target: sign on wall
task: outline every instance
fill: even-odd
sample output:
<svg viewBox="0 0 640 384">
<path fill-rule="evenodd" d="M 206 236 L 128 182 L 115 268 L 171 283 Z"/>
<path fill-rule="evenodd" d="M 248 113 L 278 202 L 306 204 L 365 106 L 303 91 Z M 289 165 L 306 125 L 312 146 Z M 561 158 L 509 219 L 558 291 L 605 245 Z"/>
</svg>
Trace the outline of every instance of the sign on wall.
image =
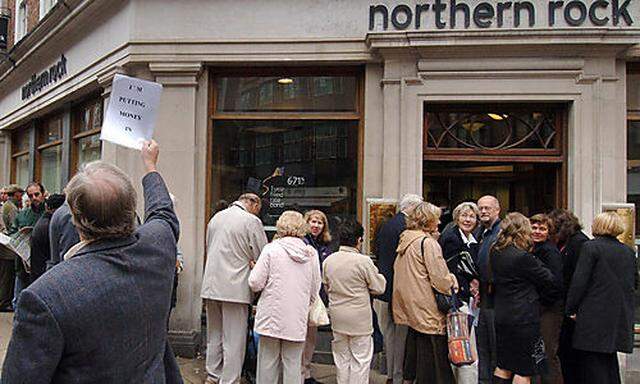
<svg viewBox="0 0 640 384">
<path fill-rule="evenodd" d="M 143 141 L 152 139 L 162 88 L 162 85 L 157 83 L 117 74 L 116 74 L 113 81 L 111 93 L 100 138 L 132 149 L 140 149 Z"/>
<path fill-rule="evenodd" d="M 44 71 L 38 74 L 33 74 L 29 82 L 24 86 L 22 88 L 21 96 L 23 100 L 29 99 L 32 96 L 50 85 L 55 83 L 67 74 L 67 68 L 66 66 L 67 60 L 63 54 L 59 61 Z"/>
<path fill-rule="evenodd" d="M 535 1 L 488 1 L 466 0 L 433 0 L 414 3 L 374 4 L 369 7 L 369 31 L 406 30 L 442 30 L 446 29 L 529 28 L 588 27 L 626 27 L 635 26 L 637 14 L 637 4 L 632 0 L 581 0 L 561 1 L 557 0 Z"/>
</svg>

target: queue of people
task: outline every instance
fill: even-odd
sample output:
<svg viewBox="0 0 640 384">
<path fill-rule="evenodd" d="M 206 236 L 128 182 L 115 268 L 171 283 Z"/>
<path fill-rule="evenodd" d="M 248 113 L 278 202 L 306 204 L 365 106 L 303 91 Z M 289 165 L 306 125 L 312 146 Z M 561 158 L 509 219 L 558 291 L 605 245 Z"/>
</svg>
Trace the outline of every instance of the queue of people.
<svg viewBox="0 0 640 384">
<path fill-rule="evenodd" d="M 207 226 L 206 245 L 207 256 L 201 293 L 206 308 L 207 326 L 206 383 L 229 384 L 239 383 L 247 350 L 247 327 L 258 340 L 256 383 L 317 384 L 310 369 L 318 330 L 311 313 L 318 307 L 328 312 L 333 339 L 331 347 L 339 384 L 367 384 L 374 351 L 374 322 L 377 315 L 384 338 L 388 383 L 585 383 L 620 383 L 617 352 L 630 353 L 633 347 L 633 292 L 638 282 L 634 251 L 615 238 L 625 230 L 619 215 L 609 212 L 596 215 L 592 227 L 593 240 L 586 237 L 576 216 L 564 209 L 528 217 L 514 211 L 501 218 L 500 202 L 493 195 L 460 204 L 452 211 L 452 223 L 439 232 L 441 209 L 416 195 L 404 195 L 397 214 L 381 226 L 374 241 L 377 260 L 363 253 L 364 228 L 356 220 L 346 219 L 333 229 L 323 211 L 284 211 L 276 222 L 274 239 L 269 243 L 259 216 L 263 200 L 250 190 L 214 215 Z M 167 338 L 167 320 L 175 298 L 176 273 L 181 269 L 178 246 L 179 224 L 170 195 L 156 167 L 160 148 L 152 141 L 144 143 L 141 158 L 147 172 L 142 181 L 145 200 L 144 223 L 137 217 L 135 195 L 131 180 L 118 167 L 97 161 L 86 166 L 65 186 L 66 195 L 48 194 L 42 184 L 30 183 L 24 190 L 14 185 L 2 188 L 2 232 L 12 237 L 31 227 L 31 264 L 0 258 L 0 309 L 16 310 L 14 327 L 2 373 L 2 382 L 183 382 Z M 450 363 L 447 333 L 448 311 L 464 312 L 469 319 L 470 348 L 477 359 L 461 366 Z"/>
</svg>

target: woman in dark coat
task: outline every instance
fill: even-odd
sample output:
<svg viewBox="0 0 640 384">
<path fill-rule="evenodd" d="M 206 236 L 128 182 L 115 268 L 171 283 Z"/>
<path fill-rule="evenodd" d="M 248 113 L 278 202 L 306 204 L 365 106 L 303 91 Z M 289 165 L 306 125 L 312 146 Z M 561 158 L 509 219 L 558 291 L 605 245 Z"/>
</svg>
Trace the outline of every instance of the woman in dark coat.
<svg viewBox="0 0 640 384">
<path fill-rule="evenodd" d="M 564 317 L 563 308 L 560 291 L 555 297 L 541 298 L 541 313 L 540 317 L 541 331 L 548 360 L 548 371 L 542 373 L 542 384 L 563 384 L 560 361 L 557 354 L 561 325 Z M 553 274 L 559 287 L 562 285 L 562 257 L 555 243 L 550 240 L 549 234 L 553 229 L 553 224 L 548 216 L 543 214 L 536 214 L 529 219 L 532 227 L 532 239 L 534 243 L 533 255 L 544 264 Z"/>
<path fill-rule="evenodd" d="M 615 212 L 607 212 L 596 215 L 591 230 L 596 239 L 584 243 L 567 297 L 565 313 L 576 322 L 573 337 L 573 347 L 579 351 L 580 383 L 612 384 L 621 382 L 617 356 L 617 352 L 631 353 L 633 349 L 633 316 L 634 312 L 633 297 L 637 275 L 634 251 L 615 238 L 624 232 L 624 222 Z"/>
<path fill-rule="evenodd" d="M 531 227 L 528 218 L 516 212 L 507 215 L 500 225 L 501 231 L 490 254 L 490 275 L 493 287 L 497 356 L 497 367 L 494 374 L 494 383 L 512 383 L 522 384 L 531 382 L 531 377 L 541 372 L 545 358 L 544 345 L 540 332 L 540 296 L 544 297 L 557 295 L 559 289 L 557 280 L 548 268 L 544 267 L 542 263 L 529 252 L 532 248 Z"/>
<path fill-rule="evenodd" d="M 590 239 L 582 232 L 582 227 L 578 219 L 572 212 L 565 209 L 557 209 L 548 214 L 554 225 L 554 232 L 553 239 L 561 253 L 563 266 L 563 290 L 562 301 L 566 300 L 566 295 L 570 285 L 579 258 L 582 245 Z M 572 344 L 572 339 L 574 330 L 575 322 L 565 317 L 562 324 L 559 342 L 558 353 L 561 363 L 564 384 L 582 384 L 578 377 L 580 368 L 577 356 L 579 352 L 573 349 Z"/>
</svg>

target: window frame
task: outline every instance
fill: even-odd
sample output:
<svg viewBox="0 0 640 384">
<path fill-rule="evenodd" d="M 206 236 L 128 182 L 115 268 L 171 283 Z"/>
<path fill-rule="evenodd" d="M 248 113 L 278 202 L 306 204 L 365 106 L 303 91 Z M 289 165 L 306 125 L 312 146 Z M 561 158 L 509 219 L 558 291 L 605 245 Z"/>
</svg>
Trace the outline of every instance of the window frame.
<svg viewBox="0 0 640 384">
<path fill-rule="evenodd" d="M 17 183 L 17 159 L 21 157 L 26 157 L 28 162 L 30 160 L 31 148 L 30 150 L 31 145 L 29 136 L 29 132 L 30 126 L 28 124 L 18 128 L 12 133 L 11 146 L 11 160 L 10 179 L 11 183 Z M 28 148 L 23 150 L 17 150 L 17 144 L 18 140 L 15 138 L 19 135 L 24 135 L 28 145 Z"/>
<path fill-rule="evenodd" d="M 79 144 L 80 140 L 84 138 L 100 134 L 104 117 L 104 99 L 99 95 L 95 95 L 85 99 L 74 106 L 71 110 L 71 145 L 69 166 L 70 170 L 69 177 L 73 177 L 78 170 L 78 165 L 80 149 Z M 92 128 L 85 131 L 81 131 L 81 120 L 79 116 L 90 106 L 94 111 L 97 104 L 101 104 L 101 125 L 97 128 Z M 92 126 L 95 117 L 93 112 L 91 112 L 91 118 Z"/>
<path fill-rule="evenodd" d="M 35 162 L 34 179 L 42 183 L 42 151 L 55 147 L 60 147 L 62 151 L 60 165 L 61 169 L 60 170 L 62 176 L 64 161 L 64 152 L 63 148 L 65 139 L 64 132 L 64 119 L 65 111 L 56 111 L 37 121 L 36 126 L 35 155 Z M 49 121 L 55 119 L 60 119 L 60 138 L 56 140 L 48 142 L 44 136 L 46 131 L 46 127 Z M 64 185 L 62 178 L 60 181 L 61 189 Z M 47 190 L 50 191 L 50 186 L 44 185 Z"/>
<path fill-rule="evenodd" d="M 39 20 L 42 20 L 52 8 L 54 8 L 58 1 L 59 0 L 40 0 L 39 3 Z"/>
<path fill-rule="evenodd" d="M 325 67 L 269 67 L 233 68 L 211 67 L 209 79 L 209 112 L 207 136 L 207 163 L 206 196 L 205 201 L 206 207 L 205 223 L 213 216 L 214 153 L 214 131 L 217 121 L 240 120 L 291 120 L 342 121 L 357 121 L 357 146 L 356 215 L 361 218 L 363 214 L 363 183 L 364 133 L 364 68 L 360 66 Z M 280 76 L 285 77 L 308 76 L 356 76 L 355 103 L 355 112 L 293 112 L 289 111 L 267 112 L 238 112 L 230 113 L 217 111 L 217 79 L 223 77 L 273 77 Z"/>
<path fill-rule="evenodd" d="M 27 0 L 21 0 L 17 2 L 15 9 L 14 39 L 14 45 L 18 43 L 27 33 L 28 29 L 28 4 Z M 20 24 L 22 20 L 24 24 Z"/>
</svg>

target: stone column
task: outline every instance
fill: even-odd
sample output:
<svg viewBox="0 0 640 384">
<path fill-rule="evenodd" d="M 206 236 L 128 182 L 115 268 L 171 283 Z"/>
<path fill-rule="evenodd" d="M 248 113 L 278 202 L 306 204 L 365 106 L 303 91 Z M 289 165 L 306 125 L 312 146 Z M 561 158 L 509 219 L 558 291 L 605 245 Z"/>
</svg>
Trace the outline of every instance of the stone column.
<svg viewBox="0 0 640 384">
<path fill-rule="evenodd" d="M 200 344 L 202 303 L 200 292 L 204 258 L 204 242 L 206 201 L 205 197 L 207 169 L 206 165 L 207 131 L 207 74 L 203 73 L 201 63 L 149 63 L 149 69 L 155 77 L 155 81 L 164 85 L 154 136 L 160 145 L 159 169 L 167 183 L 169 190 L 176 196 L 176 209 L 180 222 L 180 234 L 179 247 L 184 257 L 184 270 L 179 277 L 178 302 L 171 316 L 169 337 L 175 353 L 193 358 Z"/>
<path fill-rule="evenodd" d="M 11 157 L 11 142 L 10 135 L 5 131 L 0 131 L 0 161 L 7 166 L 5 166 L 0 169 L 0 186 L 6 185 L 10 183 Z"/>
</svg>

